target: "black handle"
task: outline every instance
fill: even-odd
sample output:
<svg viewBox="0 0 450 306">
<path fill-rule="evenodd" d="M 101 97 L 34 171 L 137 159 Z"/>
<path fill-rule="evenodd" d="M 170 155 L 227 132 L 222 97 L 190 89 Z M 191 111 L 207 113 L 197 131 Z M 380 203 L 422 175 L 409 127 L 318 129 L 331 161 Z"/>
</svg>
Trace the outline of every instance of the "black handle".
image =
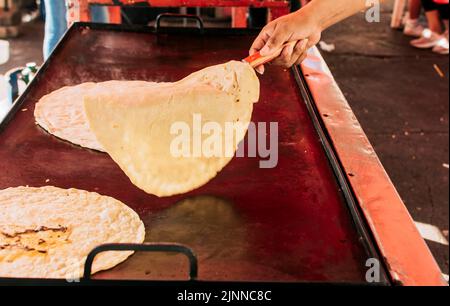
<svg viewBox="0 0 450 306">
<path fill-rule="evenodd" d="M 198 276 L 198 261 L 196 256 L 194 252 L 189 248 L 185 246 L 179 244 L 163 243 L 156 244 L 150 243 L 144 244 L 107 244 L 99 246 L 92 250 L 87 257 L 84 268 L 84 274 L 83 279 L 87 281 L 91 280 L 92 268 L 93 263 L 96 256 L 101 253 L 109 251 L 132 251 L 139 252 L 137 251 L 152 252 L 161 252 L 178 253 L 183 254 L 187 257 L 189 261 L 190 271 L 189 273 L 191 282 L 192 281 L 196 280 Z"/>
<path fill-rule="evenodd" d="M 197 22 L 198 28 L 203 34 L 204 30 L 204 25 L 203 21 L 199 16 L 195 15 L 185 14 L 165 13 L 158 15 L 156 21 L 156 33 L 160 32 L 161 26 L 161 21 L 165 19 L 182 19 L 193 20 Z"/>
</svg>

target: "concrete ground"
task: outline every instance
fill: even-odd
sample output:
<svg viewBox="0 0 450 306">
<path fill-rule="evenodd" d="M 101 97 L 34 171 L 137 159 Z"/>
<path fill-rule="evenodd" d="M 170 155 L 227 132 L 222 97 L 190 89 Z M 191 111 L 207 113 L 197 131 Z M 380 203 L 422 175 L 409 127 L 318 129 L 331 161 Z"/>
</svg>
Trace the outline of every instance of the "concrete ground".
<svg viewBox="0 0 450 306">
<path fill-rule="evenodd" d="M 448 78 L 449 72 L 449 56 L 438 56 L 429 51 L 415 50 L 409 46 L 409 39 L 400 32 L 389 29 L 391 2 L 383 8 L 381 23 L 368 24 L 362 15 L 355 16 L 325 32 L 323 36 L 324 41 L 335 44 L 336 50 L 331 53 L 322 52 L 340 86 L 370 139 L 386 169 L 405 202 L 414 219 L 419 222 L 436 226 L 448 241 L 449 217 L 449 94 Z M 0 76 L 9 69 L 33 61 L 40 63 L 42 59 L 43 24 L 39 21 L 24 26 L 22 37 L 11 40 L 11 59 L 6 65 L 0 65 Z M 427 241 L 443 272 L 448 275 L 449 267 L 449 252 L 448 245 Z M 444 73 L 445 77 L 440 77 L 433 65 L 437 65 Z"/>
</svg>

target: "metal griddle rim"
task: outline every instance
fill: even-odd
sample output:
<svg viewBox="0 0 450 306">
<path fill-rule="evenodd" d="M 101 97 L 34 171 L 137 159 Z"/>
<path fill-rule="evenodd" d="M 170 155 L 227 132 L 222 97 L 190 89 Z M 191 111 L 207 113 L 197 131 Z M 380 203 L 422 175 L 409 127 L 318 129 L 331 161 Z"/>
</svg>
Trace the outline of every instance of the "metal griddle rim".
<svg viewBox="0 0 450 306">
<path fill-rule="evenodd" d="M 357 199 L 345 174 L 344 168 L 332 143 L 331 138 L 326 128 L 317 108 L 312 94 L 308 87 L 304 74 L 300 66 L 292 67 L 292 72 L 296 80 L 314 127 L 319 136 L 322 147 L 325 152 L 327 159 L 339 186 L 339 191 L 343 196 L 348 209 L 350 213 L 355 227 L 359 236 L 359 241 L 363 246 L 367 254 L 379 261 L 382 266 L 381 273 L 381 283 L 385 285 L 393 284 L 393 280 L 390 277 L 385 263 L 380 256 L 381 253 L 376 243 L 372 233 L 368 229 L 369 227 Z"/>
<path fill-rule="evenodd" d="M 345 176 L 345 172 L 332 143 L 329 135 L 318 113 L 313 97 L 309 89 L 300 67 L 294 67 L 292 71 L 299 87 L 300 92 L 305 102 L 309 114 L 320 140 L 323 149 L 338 184 L 339 190 L 343 197 L 358 235 L 359 240 L 368 256 L 378 259 L 381 264 L 381 279 L 379 285 L 388 285 L 393 284 L 384 261 L 380 256 L 381 253 L 378 247 L 374 242 L 374 237 L 368 229 L 367 221 L 362 213 L 350 184 Z M 157 29 L 153 27 L 130 25 L 119 25 L 95 23 L 75 22 L 69 29 L 59 42 L 54 50 L 49 57 L 41 67 L 22 95 L 17 99 L 10 110 L 5 117 L 0 123 L 0 133 L 4 130 L 25 101 L 29 93 L 39 80 L 41 76 L 47 69 L 56 55 L 65 43 L 72 32 L 80 29 L 107 30 L 111 31 L 128 32 L 153 33 L 158 35 L 179 34 L 208 36 L 221 35 L 250 35 L 259 33 L 258 29 L 212 28 L 206 28 L 200 32 L 198 28 L 177 28 L 173 27 Z M 0 285 L 5 284 L 69 284 L 64 280 L 28 279 L 0 278 Z M 121 281 L 116 280 L 106 281 L 92 280 L 88 283 L 119 284 L 166 283 L 159 281 Z M 371 285 L 362 283 L 297 282 L 298 284 L 329 285 Z M 218 282 L 205 282 L 195 281 L 201 283 L 220 283 Z"/>
</svg>

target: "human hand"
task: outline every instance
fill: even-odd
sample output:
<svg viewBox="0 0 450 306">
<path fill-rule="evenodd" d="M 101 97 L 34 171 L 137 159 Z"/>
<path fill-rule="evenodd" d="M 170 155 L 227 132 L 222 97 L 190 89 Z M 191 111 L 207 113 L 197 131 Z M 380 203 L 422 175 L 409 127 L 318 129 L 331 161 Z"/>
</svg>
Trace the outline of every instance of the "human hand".
<svg viewBox="0 0 450 306">
<path fill-rule="evenodd" d="M 277 19 L 269 23 L 261 32 L 254 42 L 250 50 L 250 56 L 259 51 L 262 56 L 267 56 L 273 53 L 287 43 L 296 40 L 297 44 L 289 44 L 285 46 L 280 56 L 273 61 L 274 64 L 289 68 L 302 62 L 306 57 L 306 51 L 320 41 L 321 35 L 321 30 L 318 23 L 313 18 L 301 10 Z M 264 66 L 262 65 L 255 69 L 262 74 L 264 73 Z"/>
</svg>

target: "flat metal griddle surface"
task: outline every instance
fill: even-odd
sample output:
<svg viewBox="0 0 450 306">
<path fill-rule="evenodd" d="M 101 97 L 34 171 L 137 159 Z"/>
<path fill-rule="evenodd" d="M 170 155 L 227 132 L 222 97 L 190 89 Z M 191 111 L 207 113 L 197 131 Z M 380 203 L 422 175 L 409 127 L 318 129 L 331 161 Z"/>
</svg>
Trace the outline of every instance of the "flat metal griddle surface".
<svg viewBox="0 0 450 306">
<path fill-rule="evenodd" d="M 51 136 L 35 125 L 33 114 L 35 104 L 42 96 L 62 87 L 89 81 L 123 80 L 176 81 L 199 69 L 231 60 L 244 58 L 253 39 L 253 35 L 190 35 L 184 34 L 156 35 L 152 33 L 137 33 L 75 27 L 69 33 L 37 80 L 31 86 L 20 108 L 27 111 L 19 110 L 0 134 L 0 189 L 24 185 L 39 187 L 49 185 L 93 191 L 119 199 L 135 210 L 145 222 L 148 242 L 176 242 L 192 247 L 199 259 L 199 279 L 218 281 L 295 281 L 364 282 L 366 255 L 347 207 L 314 128 L 292 72 L 271 66 L 261 80 L 261 100 L 255 107 L 253 118 L 255 122 L 279 122 L 280 142 L 278 167 L 269 170 L 259 169 L 259 158 L 235 158 L 218 176 L 205 186 L 188 194 L 166 198 L 159 198 L 149 195 L 135 187 L 108 155 L 75 146 Z M 187 263 L 182 257 L 164 254 L 147 254 L 139 253 L 117 268 L 95 276 L 104 279 L 184 279 L 187 275 Z"/>
</svg>

